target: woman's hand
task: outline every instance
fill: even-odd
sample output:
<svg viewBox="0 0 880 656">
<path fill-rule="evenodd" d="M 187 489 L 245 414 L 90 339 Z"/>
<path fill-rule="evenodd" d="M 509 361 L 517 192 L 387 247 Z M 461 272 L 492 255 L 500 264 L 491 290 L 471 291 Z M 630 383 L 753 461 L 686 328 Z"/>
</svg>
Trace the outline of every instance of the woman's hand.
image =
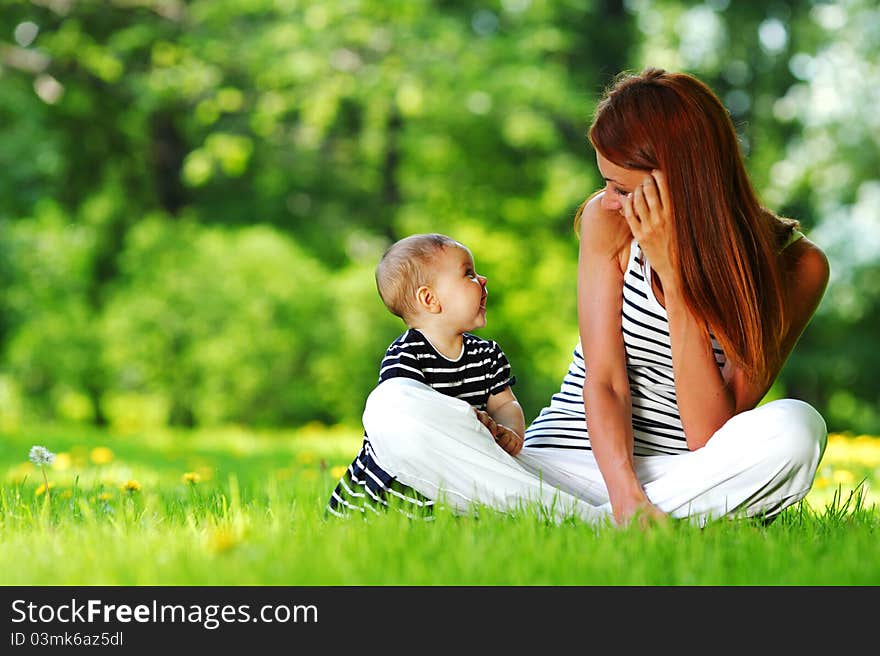
<svg viewBox="0 0 880 656">
<path fill-rule="evenodd" d="M 663 522 L 668 519 L 668 515 L 648 500 L 647 496 L 643 495 L 640 499 L 634 499 L 618 503 L 617 505 L 612 504 L 613 514 L 615 522 L 618 526 L 624 527 L 634 524 L 643 529 L 654 523 Z"/>
<path fill-rule="evenodd" d="M 522 449 L 524 441 L 522 437 L 518 433 L 507 427 L 496 422 L 488 412 L 473 408 L 479 420 L 490 432 L 498 445 L 508 453 L 513 456 L 517 455 Z"/>
<path fill-rule="evenodd" d="M 633 235 L 665 287 L 678 282 L 674 262 L 675 245 L 672 209 L 666 180 L 662 171 L 654 169 L 623 201 L 623 213 Z"/>
</svg>

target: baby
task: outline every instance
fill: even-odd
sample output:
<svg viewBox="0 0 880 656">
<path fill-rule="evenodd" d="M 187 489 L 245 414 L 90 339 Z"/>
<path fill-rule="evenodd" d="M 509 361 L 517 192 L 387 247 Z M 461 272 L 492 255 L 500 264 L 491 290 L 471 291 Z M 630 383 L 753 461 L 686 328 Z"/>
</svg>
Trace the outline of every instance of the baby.
<svg viewBox="0 0 880 656">
<path fill-rule="evenodd" d="M 433 233 L 409 236 L 391 245 L 377 266 L 376 279 L 380 297 L 391 312 L 403 319 L 408 329 L 389 346 L 380 367 L 379 383 L 395 377 L 411 378 L 442 393 L 468 402 L 502 449 L 514 456 L 522 449 L 525 426 L 524 414 L 511 388 L 516 383 L 508 360 L 496 342 L 480 338 L 468 332 L 486 326 L 487 279 L 476 272 L 473 257 L 468 248 L 447 236 Z M 400 500 L 402 508 L 430 511 L 433 502 L 396 479 L 378 465 L 366 434 L 363 447 L 337 485 L 328 503 L 328 512 L 338 516 L 386 507 L 390 498 Z"/>
</svg>

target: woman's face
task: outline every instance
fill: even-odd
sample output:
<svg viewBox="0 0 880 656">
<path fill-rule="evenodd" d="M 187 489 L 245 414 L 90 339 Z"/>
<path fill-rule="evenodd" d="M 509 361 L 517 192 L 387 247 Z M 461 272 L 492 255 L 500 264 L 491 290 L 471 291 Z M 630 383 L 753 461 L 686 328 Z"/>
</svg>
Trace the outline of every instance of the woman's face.
<svg viewBox="0 0 880 656">
<path fill-rule="evenodd" d="M 623 202 L 641 182 L 648 175 L 646 171 L 623 168 L 611 162 L 597 152 L 597 163 L 600 173 L 606 184 L 600 206 L 605 210 L 616 211 L 623 214 Z"/>
</svg>

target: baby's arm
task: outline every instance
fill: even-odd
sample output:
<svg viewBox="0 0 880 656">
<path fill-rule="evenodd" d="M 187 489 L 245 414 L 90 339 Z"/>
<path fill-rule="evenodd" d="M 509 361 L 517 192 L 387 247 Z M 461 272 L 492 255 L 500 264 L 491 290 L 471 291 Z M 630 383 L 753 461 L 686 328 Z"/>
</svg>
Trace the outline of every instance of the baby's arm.
<svg viewBox="0 0 880 656">
<path fill-rule="evenodd" d="M 525 431 L 525 422 L 523 410 L 510 387 L 507 387 L 500 392 L 489 397 L 487 405 L 487 410 L 491 417 L 498 423 L 512 430 L 522 437 Z"/>
<path fill-rule="evenodd" d="M 489 428 L 499 445 L 506 451 L 512 455 L 516 455 L 522 448 L 525 429 L 524 413 L 520 405 L 510 387 L 506 388 L 500 392 L 489 397 L 487 405 L 487 413 L 492 421 L 488 424 L 478 411 L 477 413 L 483 423 Z"/>
</svg>

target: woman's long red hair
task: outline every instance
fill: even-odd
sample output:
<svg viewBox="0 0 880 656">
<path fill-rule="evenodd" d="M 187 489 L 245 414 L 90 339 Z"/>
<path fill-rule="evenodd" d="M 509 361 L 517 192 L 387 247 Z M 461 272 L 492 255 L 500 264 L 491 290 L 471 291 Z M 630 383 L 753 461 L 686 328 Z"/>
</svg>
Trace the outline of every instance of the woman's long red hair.
<svg viewBox="0 0 880 656">
<path fill-rule="evenodd" d="M 706 85 L 690 75 L 649 68 L 638 75 L 624 74 L 608 89 L 599 104 L 589 134 L 593 146 L 608 160 L 626 169 L 645 170 L 660 169 L 666 175 L 673 212 L 673 225 L 676 248 L 674 256 L 682 281 L 684 299 L 692 313 L 703 320 L 727 354 L 753 380 L 766 381 L 781 361 L 781 342 L 786 323 L 783 280 L 777 252 L 797 222 L 781 218 L 760 205 L 746 172 L 733 124 L 725 107 Z"/>
</svg>

